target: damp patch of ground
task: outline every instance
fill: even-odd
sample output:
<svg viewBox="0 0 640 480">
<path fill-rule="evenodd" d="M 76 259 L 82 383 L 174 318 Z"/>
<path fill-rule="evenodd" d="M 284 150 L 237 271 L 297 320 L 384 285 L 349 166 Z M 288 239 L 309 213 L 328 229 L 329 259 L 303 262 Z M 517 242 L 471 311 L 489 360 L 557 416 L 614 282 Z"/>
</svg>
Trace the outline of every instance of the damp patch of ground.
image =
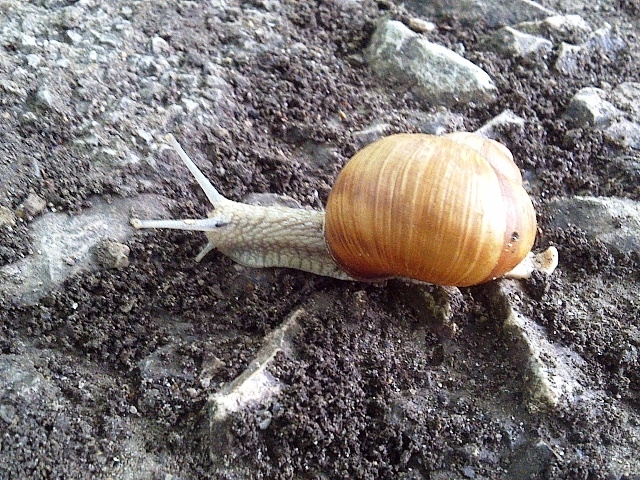
<svg viewBox="0 0 640 480">
<path fill-rule="evenodd" d="M 489 286 L 451 291 L 390 281 L 385 284 L 342 282 L 284 269 L 251 270 L 213 252 L 200 265 L 193 261 L 204 242 L 203 235 L 176 231 L 134 231 L 125 224 L 131 214 L 195 219 L 207 215 L 207 200 L 171 150 L 162 145 L 161 134 L 172 131 L 212 182 L 233 200 L 253 191 L 285 194 L 315 209 L 325 202 L 338 169 L 361 146 L 355 133 L 383 123 L 387 133 L 422 130 L 441 110 L 425 106 L 407 90 L 373 76 L 361 56 L 381 16 L 404 20 L 419 14 L 393 2 L 192 2 L 7 3 L 0 59 L 0 138 L 0 204 L 18 213 L 15 226 L 0 225 L 0 259 L 4 276 L 0 317 L 0 474 L 4 478 L 562 478 L 633 478 L 639 474 L 640 418 L 638 263 L 637 253 L 620 254 L 576 226 L 554 227 L 549 200 L 556 196 L 595 195 L 639 199 L 634 171 L 612 168 L 637 162 L 637 152 L 613 147 L 598 130 L 574 130 L 563 113 L 579 88 L 638 82 L 637 11 L 632 2 L 595 2 L 580 12 L 560 1 L 544 6 L 568 13 L 582 13 L 595 28 L 610 22 L 629 46 L 614 59 L 600 54 L 587 59 L 572 77 L 554 71 L 555 56 L 523 59 L 505 58 L 482 47 L 482 37 L 494 28 L 479 20 L 471 27 L 452 16 L 437 18 L 429 39 L 461 53 L 492 76 L 500 93 L 495 104 L 457 106 L 453 111 L 459 129 L 474 130 L 507 109 L 526 120 L 522 128 L 506 129 L 501 135 L 521 168 L 539 214 L 540 229 L 535 249 L 556 245 L 560 251 L 561 265 L 552 278 L 536 277 L 514 286 L 516 311 L 537 327 L 547 341 L 575 357 L 582 389 L 550 409 L 532 412 L 527 401 L 527 370 L 522 368 Z M 251 367 L 267 336 L 302 308 L 289 350 L 276 353 L 266 371 L 281 383 L 279 394 L 236 414 L 221 426 L 225 442 L 211 434 L 211 397 Z M 111 269 L 99 263 L 86 241 L 120 241 L 130 248 L 128 267 Z M 10 269 L 39 259 L 39 283 L 26 292 Z M 43 200 L 43 209 L 31 215 L 19 207 L 31 192 Z M 52 238 L 49 222 L 67 229 L 73 239 Z M 57 264 L 66 272 L 48 285 L 41 281 Z M 75 249 L 60 256 L 46 251 L 48 245 Z"/>
</svg>

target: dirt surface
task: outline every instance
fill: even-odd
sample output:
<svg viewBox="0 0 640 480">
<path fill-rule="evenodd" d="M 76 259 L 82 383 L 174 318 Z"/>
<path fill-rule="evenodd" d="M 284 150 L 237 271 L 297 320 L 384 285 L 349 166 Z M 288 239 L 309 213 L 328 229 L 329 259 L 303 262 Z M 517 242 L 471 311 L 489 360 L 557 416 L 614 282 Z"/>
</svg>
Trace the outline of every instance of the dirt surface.
<svg viewBox="0 0 640 480">
<path fill-rule="evenodd" d="M 640 199 L 637 177 L 630 170 L 611 170 L 618 159 L 638 159 L 637 152 L 613 147 L 599 130 L 573 129 L 563 113 L 579 88 L 640 81 L 638 36 L 640 9 L 635 1 L 619 1 L 583 6 L 577 11 L 596 28 L 609 21 L 629 46 L 614 57 L 593 54 L 573 76 L 560 75 L 553 67 L 555 56 L 509 59 L 482 48 L 482 37 L 493 30 L 480 21 L 470 27 L 452 18 L 430 18 L 437 26 L 428 39 L 459 52 L 492 76 L 500 94 L 495 104 L 454 107 L 464 130 L 475 130 L 507 108 L 526 120 L 523 128 L 503 131 L 500 139 L 512 150 L 539 213 L 540 232 L 535 249 L 556 245 L 562 257 L 556 274 L 521 282 L 520 312 L 538 325 L 549 339 L 579 358 L 584 390 L 561 400 L 556 408 L 532 412 L 526 405 L 523 375 L 493 299 L 495 284 L 453 292 L 390 281 L 383 285 L 340 281 L 282 269 L 251 270 L 213 252 L 199 265 L 193 261 L 205 240 L 201 234 L 170 231 L 130 232 L 130 265 L 122 269 L 90 268 L 74 274 L 33 303 L 4 297 L 0 312 L 0 478 L 549 478 L 628 479 L 640 477 L 640 305 L 636 296 L 639 277 L 638 254 L 620 254 L 576 228 L 553 227 L 547 201 L 558 196 L 587 195 Z M 150 39 L 157 38 L 172 67 L 148 75 L 162 78 L 161 88 L 140 81 L 134 69 L 100 67 L 95 84 L 66 78 L 46 86 L 60 104 L 42 108 L 42 81 L 30 74 L 15 82 L 24 92 L 1 86 L 0 203 L 19 214 L 14 228 L 0 227 L 0 262 L 8 266 L 36 253 L 30 227 L 37 217 L 20 208 L 30 192 L 46 200 L 46 211 L 79 215 L 95 204 L 152 192 L 173 218 L 205 217 L 208 203 L 172 151 L 142 140 L 136 129 L 174 133 L 210 179 L 228 198 L 239 199 L 249 191 L 285 194 L 315 209 L 326 201 L 332 181 L 343 163 L 361 146 L 353 134 L 377 122 L 389 123 L 389 132 L 421 131 L 438 106 L 427 107 L 404 89 L 371 74 L 361 57 L 380 16 L 406 21 L 417 14 L 389 1 L 250 2 L 126 2 L 126 43 L 107 50 L 148 54 Z M 291 353 L 279 353 L 268 369 L 284 386 L 280 395 L 233 416 L 224 431 L 225 443 L 211 447 L 207 398 L 246 370 L 267 335 L 299 307 L 305 310 Z M 220 82 L 208 113 L 176 114 L 169 108 L 206 79 Z M 19 41 L 3 44 L 0 71 L 9 79 L 19 68 Z M 60 15 L 60 31 L 78 29 L 83 19 L 61 15 L 68 2 L 45 2 L 52 15 Z M 142 104 L 122 118 L 106 119 L 105 113 L 124 96 Z M 126 144 L 138 162 L 103 152 Z M 579 5 L 545 2 L 546 7 L 573 14 Z M 428 299 L 450 307 L 452 314 L 438 316 Z M 105 2 L 106 11 L 122 12 L 119 2 Z"/>
</svg>

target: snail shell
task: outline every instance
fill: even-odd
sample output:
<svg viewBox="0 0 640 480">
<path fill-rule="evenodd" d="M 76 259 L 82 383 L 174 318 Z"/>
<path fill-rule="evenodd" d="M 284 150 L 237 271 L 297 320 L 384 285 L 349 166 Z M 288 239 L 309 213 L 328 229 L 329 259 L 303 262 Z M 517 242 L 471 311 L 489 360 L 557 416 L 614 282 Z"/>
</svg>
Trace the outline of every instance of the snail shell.
<svg viewBox="0 0 640 480">
<path fill-rule="evenodd" d="M 521 175 L 508 149 L 499 143 L 470 133 L 460 132 L 444 136 L 417 134 L 401 134 L 389 136 L 367 146 L 355 154 L 340 173 L 331 191 L 326 209 L 325 237 L 330 253 L 341 268 L 351 276 L 360 279 L 377 279 L 389 277 L 404 277 L 442 285 L 467 286 L 482 283 L 503 275 L 517 265 L 532 248 L 536 232 L 536 216 L 531 200 L 522 185 Z"/>
</svg>

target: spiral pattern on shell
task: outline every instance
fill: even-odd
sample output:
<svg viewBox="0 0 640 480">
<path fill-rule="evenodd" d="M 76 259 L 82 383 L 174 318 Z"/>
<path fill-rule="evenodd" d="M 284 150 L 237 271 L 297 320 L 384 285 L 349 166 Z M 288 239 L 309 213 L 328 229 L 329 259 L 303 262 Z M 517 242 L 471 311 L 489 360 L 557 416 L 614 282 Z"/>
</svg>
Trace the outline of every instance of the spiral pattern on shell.
<svg viewBox="0 0 640 480">
<path fill-rule="evenodd" d="M 330 194 L 326 210 L 325 237 L 331 254 L 344 271 L 357 279 L 379 279 L 391 277 L 403 277 L 443 285 L 467 286 L 482 283 L 503 275 L 517 265 L 531 249 L 536 235 L 536 216 L 531 200 L 522 186 L 522 178 L 509 150 L 500 143 L 469 133 L 460 132 L 444 136 L 434 136 L 422 134 L 400 134 L 386 137 L 364 148 L 354 155 L 338 176 Z"/>
</svg>

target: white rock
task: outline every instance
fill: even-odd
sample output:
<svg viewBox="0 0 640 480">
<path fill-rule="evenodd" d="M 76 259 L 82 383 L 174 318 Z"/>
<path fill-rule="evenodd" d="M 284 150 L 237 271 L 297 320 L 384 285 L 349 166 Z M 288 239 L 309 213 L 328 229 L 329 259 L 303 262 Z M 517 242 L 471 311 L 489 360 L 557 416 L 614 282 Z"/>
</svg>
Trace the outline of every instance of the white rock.
<svg viewBox="0 0 640 480">
<path fill-rule="evenodd" d="M 418 130 L 424 133 L 438 135 L 442 135 L 451 132 L 464 130 L 465 117 L 459 113 L 455 113 L 446 108 L 442 107 L 436 110 L 436 112 L 427 114 L 423 116 L 419 115 L 417 119 L 412 122 L 417 126 Z"/>
<path fill-rule="evenodd" d="M 360 148 L 373 142 L 387 135 L 392 127 L 389 123 L 376 123 L 362 130 L 353 133 L 353 138 L 357 141 Z"/>
<path fill-rule="evenodd" d="M 509 307 L 509 313 L 504 323 L 503 327 L 515 345 L 513 349 L 520 360 L 519 368 L 523 370 L 524 388 L 526 395 L 527 407 L 534 412 L 557 407 L 561 399 L 572 401 L 575 390 L 582 390 L 581 384 L 586 384 L 585 374 L 574 366 L 577 356 L 570 350 L 549 342 L 545 333 L 537 324 Z M 579 363 L 586 369 L 585 363 L 581 358 Z"/>
<path fill-rule="evenodd" d="M 114 200 L 110 205 L 97 198 L 92 199 L 94 207 L 74 216 L 61 213 L 47 213 L 30 224 L 35 254 L 0 268 L 0 296 L 12 298 L 17 305 L 27 305 L 35 302 L 52 289 L 58 286 L 70 276 L 97 267 L 90 249 L 106 238 L 123 241 L 134 232 L 129 223 L 131 208 L 144 210 L 144 215 L 157 217 L 166 214 L 157 196 L 143 195 L 131 200 Z"/>
<path fill-rule="evenodd" d="M 67 37 L 68 37 L 72 44 L 79 45 L 82 41 L 82 35 L 73 30 L 67 30 L 66 33 Z"/>
<path fill-rule="evenodd" d="M 578 68 L 578 59 L 583 50 L 582 46 L 574 45 L 562 42 L 558 50 L 558 57 L 554 66 L 557 71 L 565 75 L 570 75 L 576 72 Z"/>
<path fill-rule="evenodd" d="M 151 48 L 153 53 L 157 55 L 163 54 L 169 51 L 170 47 L 168 43 L 162 38 L 158 36 L 154 36 L 151 40 Z"/>
<path fill-rule="evenodd" d="M 627 45 L 623 38 L 619 35 L 617 33 L 611 26 L 607 25 L 594 31 L 583 44 L 586 49 L 591 52 L 597 51 L 605 54 L 610 53 L 614 53 L 626 47 Z"/>
<path fill-rule="evenodd" d="M 42 59 L 39 55 L 35 54 L 30 54 L 26 56 L 27 63 L 30 67 L 34 68 L 38 67 L 41 63 Z"/>
<path fill-rule="evenodd" d="M 53 110 L 59 102 L 59 99 L 54 96 L 48 88 L 42 86 L 36 93 L 36 103 L 40 106 L 44 108 Z"/>
<path fill-rule="evenodd" d="M 476 130 L 476 133 L 489 138 L 498 139 L 502 131 L 515 129 L 518 131 L 523 131 L 524 127 L 525 121 L 522 117 L 520 117 L 510 110 L 505 110 Z"/>
<path fill-rule="evenodd" d="M 20 40 L 20 50 L 26 53 L 30 53 L 34 51 L 37 45 L 37 41 L 35 37 L 27 34 L 22 34 Z"/>
<path fill-rule="evenodd" d="M 300 329 L 298 319 L 306 313 L 303 309 L 298 309 L 291 314 L 280 327 L 269 334 L 265 339 L 263 347 L 256 353 L 256 358 L 239 377 L 219 391 L 210 396 L 207 407 L 210 417 L 211 429 L 218 434 L 219 424 L 227 420 L 229 415 L 254 406 L 265 403 L 273 397 L 279 394 L 283 386 L 281 382 L 272 375 L 267 369 L 277 353 L 283 351 L 291 353 L 293 347 L 291 342 Z"/>
</svg>

